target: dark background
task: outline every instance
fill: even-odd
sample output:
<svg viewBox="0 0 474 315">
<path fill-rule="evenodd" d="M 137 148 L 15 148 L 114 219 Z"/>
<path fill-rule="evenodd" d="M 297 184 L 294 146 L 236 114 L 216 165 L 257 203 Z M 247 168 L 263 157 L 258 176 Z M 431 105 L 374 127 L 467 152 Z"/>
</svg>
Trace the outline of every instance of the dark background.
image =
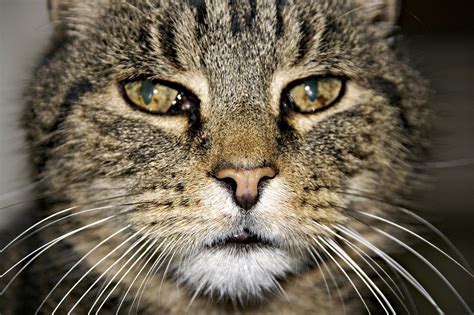
<svg viewBox="0 0 474 315">
<path fill-rule="evenodd" d="M 433 92 L 430 102 L 435 114 L 433 138 L 432 164 L 428 172 L 428 191 L 420 195 L 414 207 L 417 212 L 434 224 L 451 240 L 462 253 L 470 264 L 474 264 L 474 71 L 474 1 L 450 0 L 409 0 L 404 2 L 404 6 L 400 20 L 401 31 L 411 52 L 412 60 L 419 70 L 430 80 Z M 474 284 L 472 278 L 440 255 L 421 244 L 416 244 L 415 249 L 419 251 L 447 277 L 465 298 L 470 307 L 474 308 Z M 437 299 L 442 301 L 446 314 L 466 314 L 455 297 L 430 269 L 409 255 L 402 258 L 416 273 L 423 276 L 429 292 Z M 433 314 L 434 310 L 421 299 L 417 299 L 416 303 L 420 308 L 420 314 Z M 452 253 L 439 239 L 431 238 L 435 244 Z"/>
<path fill-rule="evenodd" d="M 412 209 L 435 225 L 449 237 L 470 263 L 474 264 L 474 68 L 474 1 L 450 0 L 406 0 L 400 20 L 401 31 L 405 36 L 405 42 L 411 52 L 412 62 L 430 81 L 433 92 L 430 102 L 435 114 L 432 157 L 427 172 L 427 190 L 416 198 Z M 18 114 L 22 107 L 21 91 L 25 86 L 32 68 L 48 40 L 52 30 L 47 18 L 45 0 L 0 0 L 0 206 L 28 199 L 28 191 L 18 189 L 28 183 L 28 179 L 22 132 L 17 127 Z M 435 299 L 440 301 L 447 314 L 466 314 L 454 296 L 435 274 L 411 255 L 404 255 L 402 259 L 408 270 L 416 274 Z M 439 254 L 421 243 L 414 243 L 414 248 L 421 253 L 443 273 L 462 294 L 470 306 L 474 308 L 474 284 L 472 278 Z M 0 230 L 26 206 L 23 205 L 0 212 Z M 417 298 L 416 302 L 420 314 L 434 314 L 434 310 L 421 298 Z M 431 241 L 448 252 L 453 253 L 439 238 L 433 237 Z"/>
<path fill-rule="evenodd" d="M 406 34 L 427 33 L 441 32 L 472 33 L 474 30 L 474 1 L 466 0 L 403 0 L 403 6 L 402 15 L 400 20 L 400 24 Z"/>
</svg>

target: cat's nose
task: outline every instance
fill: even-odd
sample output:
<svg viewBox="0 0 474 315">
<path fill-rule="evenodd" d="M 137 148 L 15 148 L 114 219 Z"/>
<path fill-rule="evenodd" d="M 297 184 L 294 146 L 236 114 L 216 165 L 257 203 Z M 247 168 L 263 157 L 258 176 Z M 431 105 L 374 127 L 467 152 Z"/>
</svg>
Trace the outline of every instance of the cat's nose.
<svg viewBox="0 0 474 315">
<path fill-rule="evenodd" d="M 276 171 L 270 167 L 261 167 L 250 169 L 228 168 L 224 168 L 215 173 L 215 177 L 220 180 L 229 182 L 233 188 L 234 198 L 237 205 L 246 210 L 250 209 L 258 202 L 259 187 L 265 179 L 273 179 L 276 175 Z"/>
</svg>

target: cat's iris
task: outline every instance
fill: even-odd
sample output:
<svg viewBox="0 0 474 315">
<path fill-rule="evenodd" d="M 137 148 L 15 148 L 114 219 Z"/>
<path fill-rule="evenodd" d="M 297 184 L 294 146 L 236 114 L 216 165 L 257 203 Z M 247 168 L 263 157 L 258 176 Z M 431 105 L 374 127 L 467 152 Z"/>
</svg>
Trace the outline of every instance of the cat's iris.
<svg viewBox="0 0 474 315">
<path fill-rule="evenodd" d="M 342 92 L 343 86 L 343 82 L 341 79 L 333 77 L 311 77 L 295 83 L 289 90 L 288 94 L 297 111 L 304 113 L 311 113 L 329 106 L 333 104 L 338 99 Z"/>
<path fill-rule="evenodd" d="M 139 108 L 146 111 L 154 113 L 167 113 L 170 109 L 179 99 L 180 95 L 178 91 L 173 88 L 160 83 L 154 83 L 149 80 L 138 80 L 125 84 L 124 88 L 126 95 L 131 102 Z"/>
</svg>

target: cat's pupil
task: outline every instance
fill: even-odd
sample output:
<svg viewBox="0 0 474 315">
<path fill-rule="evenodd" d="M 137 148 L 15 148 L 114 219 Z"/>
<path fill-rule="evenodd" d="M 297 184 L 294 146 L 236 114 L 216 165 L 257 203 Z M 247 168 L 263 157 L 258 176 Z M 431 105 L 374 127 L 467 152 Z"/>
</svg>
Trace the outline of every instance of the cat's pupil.
<svg viewBox="0 0 474 315">
<path fill-rule="evenodd" d="M 155 86 L 151 81 L 147 80 L 143 80 L 140 89 L 140 94 L 145 104 L 148 105 L 151 103 L 153 96 L 155 93 Z"/>
<path fill-rule="evenodd" d="M 316 101 L 318 97 L 318 81 L 316 78 L 313 78 L 305 80 L 305 90 L 306 94 L 312 102 Z"/>
</svg>

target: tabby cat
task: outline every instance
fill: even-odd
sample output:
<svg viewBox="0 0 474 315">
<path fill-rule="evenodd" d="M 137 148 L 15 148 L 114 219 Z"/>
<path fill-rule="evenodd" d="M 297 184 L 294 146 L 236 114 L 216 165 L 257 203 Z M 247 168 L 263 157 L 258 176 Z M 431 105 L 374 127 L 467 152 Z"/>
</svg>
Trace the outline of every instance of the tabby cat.
<svg viewBox="0 0 474 315">
<path fill-rule="evenodd" d="M 393 247 L 400 246 L 410 252 L 409 238 L 418 237 L 407 222 L 417 216 L 403 206 L 416 191 L 420 181 L 418 168 L 428 149 L 429 119 L 426 82 L 408 64 L 398 42 L 396 22 L 400 9 L 397 0 L 186 0 L 102 0 L 98 1 L 52 0 L 48 3 L 55 32 L 51 45 L 28 86 L 28 100 L 22 123 L 27 131 L 34 177 L 41 200 L 30 227 L 12 236 L 2 253 L 1 314 L 131 313 L 148 314 L 341 314 L 415 312 L 403 283 L 415 289 L 440 313 L 442 309 L 421 283 L 390 255 Z"/>
</svg>

